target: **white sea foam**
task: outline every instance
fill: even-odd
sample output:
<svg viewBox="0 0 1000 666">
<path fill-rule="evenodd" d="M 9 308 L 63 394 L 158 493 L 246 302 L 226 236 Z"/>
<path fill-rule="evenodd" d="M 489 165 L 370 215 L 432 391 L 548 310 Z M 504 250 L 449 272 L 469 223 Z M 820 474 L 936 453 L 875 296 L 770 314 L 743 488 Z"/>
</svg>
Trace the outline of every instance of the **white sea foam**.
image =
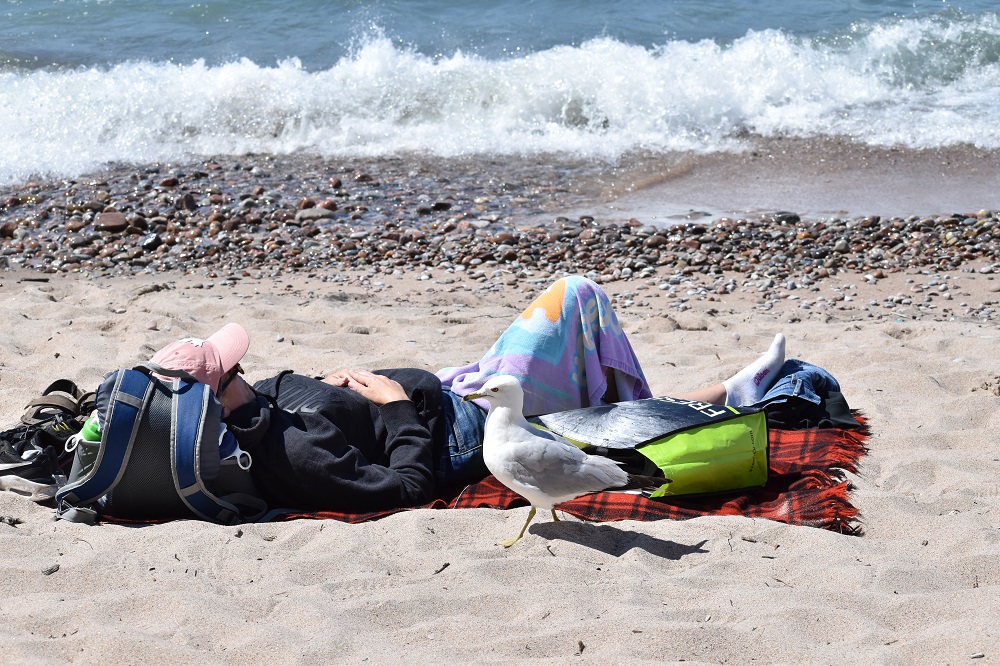
<svg viewBox="0 0 1000 666">
<path fill-rule="evenodd" d="M 381 156 L 411 151 L 440 155 L 553 153 L 613 160 L 631 150 L 737 151 L 744 136 L 841 137 L 868 144 L 922 148 L 965 144 L 999 149 L 1000 26 L 994 13 L 946 25 L 933 18 L 908 19 L 861 26 L 842 35 L 806 38 L 775 30 L 751 32 L 732 43 L 673 41 L 652 49 L 603 38 L 504 59 L 489 59 L 459 52 L 435 59 L 397 46 L 386 38 L 373 38 L 328 69 L 310 72 L 293 59 L 268 68 L 244 59 L 213 67 L 204 63 L 130 62 L 104 68 L 0 71 L 0 183 L 18 182 L 36 174 L 72 176 L 110 162 L 169 161 L 192 155 L 311 152 L 332 156 Z"/>
</svg>

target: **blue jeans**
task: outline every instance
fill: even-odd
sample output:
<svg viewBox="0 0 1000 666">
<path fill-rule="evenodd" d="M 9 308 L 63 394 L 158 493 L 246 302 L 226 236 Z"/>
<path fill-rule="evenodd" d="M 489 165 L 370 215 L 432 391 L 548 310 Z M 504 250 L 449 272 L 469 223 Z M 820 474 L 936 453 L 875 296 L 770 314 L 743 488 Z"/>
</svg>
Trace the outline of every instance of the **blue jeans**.
<svg viewBox="0 0 1000 666">
<path fill-rule="evenodd" d="M 486 416 L 486 411 L 470 401 L 466 401 L 446 388 L 443 388 L 443 401 L 447 443 L 436 452 L 434 475 L 438 488 L 452 488 L 465 485 L 479 481 L 490 473 L 484 464 L 482 451 Z"/>
<path fill-rule="evenodd" d="M 820 404 L 822 400 L 821 396 L 826 396 L 831 391 L 840 391 L 840 386 L 836 379 L 825 369 L 797 359 L 787 359 L 779 371 L 777 380 L 760 401 L 751 406 L 758 407 L 768 404 L 784 402 L 793 397 L 803 399 L 816 405 Z"/>
</svg>

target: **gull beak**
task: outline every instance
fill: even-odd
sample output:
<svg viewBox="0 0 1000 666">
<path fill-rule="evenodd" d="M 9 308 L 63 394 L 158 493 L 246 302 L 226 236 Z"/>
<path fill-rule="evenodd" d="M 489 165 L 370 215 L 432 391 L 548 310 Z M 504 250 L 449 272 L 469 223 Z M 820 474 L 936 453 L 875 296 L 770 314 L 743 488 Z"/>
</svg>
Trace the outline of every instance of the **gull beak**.
<svg viewBox="0 0 1000 666">
<path fill-rule="evenodd" d="M 486 396 L 480 393 L 475 392 L 467 395 L 463 397 L 462 401 L 469 401 L 480 398 L 485 398 Z"/>
</svg>

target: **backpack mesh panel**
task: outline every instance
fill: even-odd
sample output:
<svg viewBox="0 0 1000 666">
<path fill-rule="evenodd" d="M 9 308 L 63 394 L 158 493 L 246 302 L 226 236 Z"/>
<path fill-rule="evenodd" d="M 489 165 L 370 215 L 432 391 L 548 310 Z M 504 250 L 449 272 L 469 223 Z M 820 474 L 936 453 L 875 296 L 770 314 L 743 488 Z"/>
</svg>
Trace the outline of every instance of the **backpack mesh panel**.
<svg viewBox="0 0 1000 666">
<path fill-rule="evenodd" d="M 119 483 L 108 497 L 105 509 L 109 514 L 124 518 L 147 519 L 193 517 L 191 513 L 178 495 L 172 479 L 170 442 L 171 422 L 171 392 L 162 385 L 157 385 L 145 417 L 140 423 L 129 461 Z"/>
</svg>

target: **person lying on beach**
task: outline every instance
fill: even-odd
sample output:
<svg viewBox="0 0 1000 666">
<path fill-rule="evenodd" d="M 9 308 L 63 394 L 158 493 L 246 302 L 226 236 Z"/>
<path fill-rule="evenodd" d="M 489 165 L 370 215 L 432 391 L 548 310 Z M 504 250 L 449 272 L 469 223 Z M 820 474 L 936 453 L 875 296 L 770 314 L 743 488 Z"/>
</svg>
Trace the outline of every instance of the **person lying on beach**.
<svg viewBox="0 0 1000 666">
<path fill-rule="evenodd" d="M 150 361 L 162 367 L 186 371 L 211 388 L 223 406 L 226 426 L 253 461 L 250 472 L 270 506 L 306 510 L 369 511 L 415 506 L 429 502 L 440 491 L 478 481 L 488 474 L 481 453 L 487 405 L 461 399 L 480 389 L 489 378 L 500 373 L 516 377 L 524 390 L 526 417 L 615 402 L 653 397 L 640 365 L 606 294 L 595 282 L 576 276 L 557 280 L 518 317 L 479 361 L 463 367 L 445 368 L 434 374 L 418 368 L 379 370 L 344 369 L 319 379 L 287 371 L 251 385 L 243 379 L 240 363 L 249 347 L 249 337 L 242 325 L 230 323 L 205 340 L 185 339 L 162 348 Z M 784 362 L 784 337 L 779 333 L 766 353 L 726 381 L 672 397 L 715 404 L 750 405 L 762 399 Z"/>
</svg>

